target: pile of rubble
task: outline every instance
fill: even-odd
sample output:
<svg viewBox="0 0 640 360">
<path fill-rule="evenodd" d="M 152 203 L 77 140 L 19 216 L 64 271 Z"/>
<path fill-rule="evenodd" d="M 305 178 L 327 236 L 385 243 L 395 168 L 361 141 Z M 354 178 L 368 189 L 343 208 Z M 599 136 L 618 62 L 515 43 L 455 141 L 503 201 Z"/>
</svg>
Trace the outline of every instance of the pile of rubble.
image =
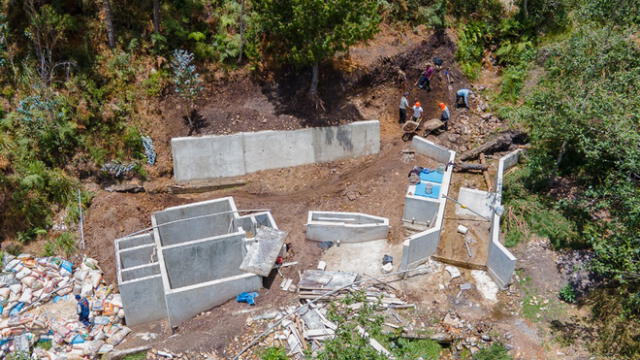
<svg viewBox="0 0 640 360">
<path fill-rule="evenodd" d="M 25 254 L 16 257 L 6 254 L 3 259 L 3 271 L 0 275 L 0 311 L 2 315 L 0 322 L 0 359 L 10 353 L 20 352 L 30 354 L 39 359 L 80 359 L 108 353 L 132 331 L 122 324 L 124 316 L 120 295 L 113 293 L 111 286 L 105 286 L 102 280 L 102 272 L 95 259 L 85 258 L 75 270 L 72 262 L 56 257 L 46 257 L 40 258 Z M 80 322 L 76 310 L 77 302 L 74 295 L 78 295 L 88 300 L 90 306 L 89 327 Z"/>
</svg>

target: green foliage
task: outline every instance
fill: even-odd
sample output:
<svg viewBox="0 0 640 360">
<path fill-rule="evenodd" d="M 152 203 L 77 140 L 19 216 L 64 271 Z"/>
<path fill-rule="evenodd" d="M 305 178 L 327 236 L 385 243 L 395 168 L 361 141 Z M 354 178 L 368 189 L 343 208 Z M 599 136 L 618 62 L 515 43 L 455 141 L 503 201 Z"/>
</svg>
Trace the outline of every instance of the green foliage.
<svg viewBox="0 0 640 360">
<path fill-rule="evenodd" d="M 263 350 L 260 355 L 260 359 L 263 360 L 288 360 L 289 358 L 287 354 L 285 349 L 281 347 L 270 347 Z"/>
<path fill-rule="evenodd" d="M 533 233 L 549 238 L 551 242 L 556 248 L 570 247 L 581 247 L 585 245 L 577 238 L 577 233 L 575 229 L 575 224 L 564 216 L 563 209 L 560 204 L 542 196 L 536 195 L 533 191 L 539 184 L 528 182 L 527 179 L 530 175 L 529 169 L 525 168 L 506 175 L 503 191 L 503 202 L 505 206 L 505 211 L 502 224 L 503 230 L 506 234 L 505 241 L 505 246 L 512 247 L 525 240 Z"/>
<path fill-rule="evenodd" d="M 392 348 L 393 352 L 397 359 L 401 359 L 408 360 L 421 358 L 425 360 L 435 360 L 440 359 L 441 346 L 436 342 L 432 340 L 411 340 L 399 337 Z"/>
<path fill-rule="evenodd" d="M 572 304 L 576 303 L 577 299 L 577 295 L 574 288 L 571 284 L 566 284 L 559 292 L 558 297 L 563 301 Z"/>
<path fill-rule="evenodd" d="M 263 32 L 264 40 L 261 45 L 264 54 L 286 63 L 307 66 L 316 64 L 332 56 L 338 51 L 345 51 L 350 46 L 359 41 L 370 39 L 378 30 L 378 25 L 381 19 L 378 10 L 378 1 L 369 0 L 254 0 L 255 18 Z"/>
<path fill-rule="evenodd" d="M 163 69 L 158 71 L 153 71 L 149 74 L 148 78 L 143 81 L 143 86 L 147 95 L 151 97 L 157 97 L 162 95 L 164 90 L 169 84 L 169 73 Z"/>
<path fill-rule="evenodd" d="M 568 22 L 569 5 L 571 4 L 572 0 L 538 0 L 534 1 L 528 0 L 519 0 L 517 4 L 519 11 L 516 17 L 527 29 L 535 29 L 536 32 L 543 33 L 557 32 L 564 29 Z M 588 1 L 593 3 L 599 1 Z"/>
<path fill-rule="evenodd" d="M 481 349 L 473 355 L 473 360 L 510 360 L 513 358 L 509 354 L 505 346 L 499 343 L 493 343 L 490 347 Z"/>
<path fill-rule="evenodd" d="M 6 358 L 6 360 L 30 360 L 31 358 L 28 352 L 19 351 L 17 352 L 13 352 L 8 354 Z"/>
<path fill-rule="evenodd" d="M 124 358 L 123 356 L 123 360 L 143 360 L 147 358 L 147 353 L 146 351 L 142 351 L 137 353 L 126 355 Z"/>
</svg>

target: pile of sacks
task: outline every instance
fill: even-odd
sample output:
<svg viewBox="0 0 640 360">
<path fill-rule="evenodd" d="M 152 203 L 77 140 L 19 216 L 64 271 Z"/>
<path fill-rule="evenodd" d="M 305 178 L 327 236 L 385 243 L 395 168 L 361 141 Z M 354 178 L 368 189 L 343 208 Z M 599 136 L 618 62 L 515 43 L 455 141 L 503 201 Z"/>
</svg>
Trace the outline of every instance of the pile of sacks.
<svg viewBox="0 0 640 360">
<path fill-rule="evenodd" d="M 85 258 L 76 269 L 70 261 L 55 257 L 38 258 L 27 254 L 17 256 L 5 255 L 3 261 L 4 266 L 0 277 L 0 359 L 10 353 L 23 352 L 39 359 L 86 359 L 110 352 L 118 345 L 131 330 L 122 324 L 124 316 L 120 295 L 112 292 L 111 286 L 105 286 L 102 280 L 102 273 L 95 259 Z M 86 326 L 79 320 L 76 310 L 75 294 L 87 299 L 90 305 L 90 325 Z"/>
</svg>

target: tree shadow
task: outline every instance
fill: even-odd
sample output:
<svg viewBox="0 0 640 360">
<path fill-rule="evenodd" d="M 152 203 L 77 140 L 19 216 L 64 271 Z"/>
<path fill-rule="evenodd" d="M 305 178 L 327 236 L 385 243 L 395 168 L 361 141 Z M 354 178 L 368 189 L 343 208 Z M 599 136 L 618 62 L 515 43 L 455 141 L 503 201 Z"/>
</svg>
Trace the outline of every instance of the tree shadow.
<svg viewBox="0 0 640 360">
<path fill-rule="evenodd" d="M 185 124 L 189 129 L 188 136 L 192 136 L 193 132 L 200 134 L 202 129 L 203 129 L 209 125 L 205 117 L 200 114 L 197 109 L 192 109 L 189 116 L 183 116 L 183 120 Z"/>
</svg>

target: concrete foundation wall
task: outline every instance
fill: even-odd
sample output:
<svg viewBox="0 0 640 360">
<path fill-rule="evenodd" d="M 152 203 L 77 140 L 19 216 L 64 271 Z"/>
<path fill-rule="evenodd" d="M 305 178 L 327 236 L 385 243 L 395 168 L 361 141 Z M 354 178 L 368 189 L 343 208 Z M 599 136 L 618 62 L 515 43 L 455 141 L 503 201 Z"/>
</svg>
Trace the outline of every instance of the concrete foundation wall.
<svg viewBox="0 0 640 360">
<path fill-rule="evenodd" d="M 137 267 L 126 269 L 121 272 L 122 277 L 122 281 L 124 282 L 141 278 L 160 274 L 160 271 L 158 263 L 154 263 L 150 264 Z"/>
<path fill-rule="evenodd" d="M 118 253 L 121 266 L 122 270 L 129 268 L 148 264 L 154 261 L 156 255 L 155 252 L 156 250 L 154 244 L 144 245 L 130 248 L 123 250 Z"/>
<path fill-rule="evenodd" d="M 500 215 L 494 213 L 491 224 L 491 242 L 489 248 L 487 264 L 488 272 L 495 282 L 501 287 L 506 287 L 511 281 L 512 276 L 515 269 L 517 259 L 502 244 L 500 240 L 500 223 L 501 219 Z M 499 160 L 498 169 L 496 177 L 496 206 L 501 205 L 504 172 L 517 163 L 522 153 L 522 150 L 517 150 L 506 155 Z"/>
<path fill-rule="evenodd" d="M 237 275 L 243 272 L 239 270 L 245 251 L 243 242 L 245 235 L 244 231 L 233 234 L 214 238 L 205 239 L 163 248 L 162 252 L 171 288 L 175 289 Z"/>
<path fill-rule="evenodd" d="M 405 270 L 414 267 L 427 260 L 436 250 L 439 244 L 447 200 L 443 195 L 448 195 L 449 188 L 454 167 L 448 166 L 445 171 L 441 185 L 440 199 L 430 199 L 412 195 L 412 189 L 410 185 L 405 198 L 405 205 L 403 213 L 403 222 L 407 225 L 418 222 L 430 220 L 429 228 L 411 236 L 403 243 L 403 256 L 400 269 Z M 456 153 L 415 135 L 412 141 L 412 145 L 416 151 L 442 163 L 446 164 L 455 160 Z"/>
<path fill-rule="evenodd" d="M 123 304 L 127 304 L 124 308 L 126 322 L 128 326 L 136 325 L 166 318 L 167 314 L 165 305 L 164 290 L 161 275 L 155 275 L 149 277 L 123 282 L 118 285 Z"/>
<path fill-rule="evenodd" d="M 435 224 L 439 208 L 441 204 L 440 200 L 422 198 L 418 196 L 408 195 L 405 198 L 405 202 L 403 212 L 403 221 L 409 224 L 417 224 L 428 228 L 434 226 Z"/>
<path fill-rule="evenodd" d="M 415 234 L 403 242 L 403 255 L 400 267 L 400 271 L 403 271 L 415 266 L 423 262 L 437 250 L 440 238 L 440 228 L 434 228 L 423 232 Z"/>
<path fill-rule="evenodd" d="M 117 242 L 117 249 L 122 250 L 143 245 L 153 244 L 154 242 L 152 233 L 145 233 L 147 234 L 142 234 L 129 237 L 121 239 Z"/>
<path fill-rule="evenodd" d="M 415 151 L 421 154 L 426 155 L 437 161 L 445 164 L 450 161 L 450 150 L 440 145 L 434 143 L 423 138 L 418 136 L 414 136 L 411 144 Z"/>
<path fill-rule="evenodd" d="M 176 290 L 172 290 L 166 293 L 167 312 L 170 326 L 174 327 L 202 312 L 222 304 L 243 292 L 258 291 L 262 286 L 262 280 L 259 276 L 252 274 L 243 274 L 236 276 L 209 283 L 200 284 Z"/>
<path fill-rule="evenodd" d="M 388 219 L 360 213 L 318 211 L 309 211 L 306 227 L 306 239 L 316 241 L 326 241 L 350 243 L 362 242 L 386 239 L 390 228 Z"/>
<path fill-rule="evenodd" d="M 175 138 L 171 140 L 175 179 L 179 182 L 241 175 L 261 170 L 295 166 L 318 162 L 325 162 L 379 153 L 380 144 L 380 125 L 377 120 L 357 122 L 340 126 L 317 128 L 310 128 L 291 131 L 266 131 L 235 134 L 231 135 Z"/>
<path fill-rule="evenodd" d="M 230 225 L 234 218 L 235 206 L 229 201 L 229 197 L 210 201 L 207 201 L 196 204 L 172 207 L 162 211 L 152 214 L 152 222 L 154 226 L 160 226 L 157 228 L 162 246 L 168 246 L 200 239 L 226 234 L 234 230 Z"/>
</svg>

